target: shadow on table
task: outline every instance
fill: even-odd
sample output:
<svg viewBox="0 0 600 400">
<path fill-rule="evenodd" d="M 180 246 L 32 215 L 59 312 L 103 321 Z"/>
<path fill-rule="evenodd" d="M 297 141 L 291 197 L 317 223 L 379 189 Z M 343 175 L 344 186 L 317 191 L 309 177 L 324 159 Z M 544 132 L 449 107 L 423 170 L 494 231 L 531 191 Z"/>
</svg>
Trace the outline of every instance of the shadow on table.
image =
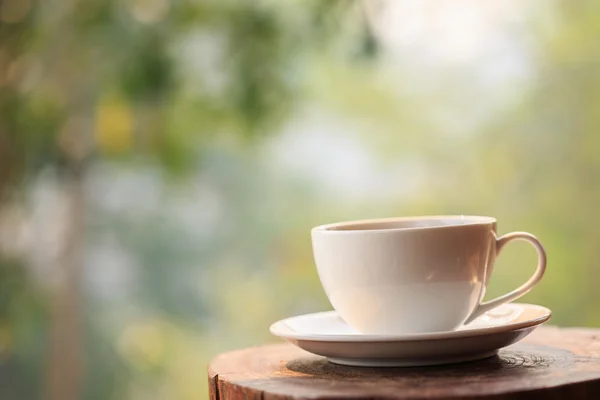
<svg viewBox="0 0 600 400">
<path fill-rule="evenodd" d="M 498 355 L 482 360 L 449 365 L 408 368 L 389 368 L 353 367 L 334 364 L 323 358 L 308 357 L 296 359 L 288 362 L 286 366 L 288 370 L 321 379 L 342 380 L 363 380 L 380 379 L 389 380 L 408 379 L 414 382 L 427 379 L 423 384 L 433 384 L 437 386 L 459 379 L 463 382 L 480 382 L 492 378 L 496 381 L 505 379 L 510 380 L 515 378 L 522 379 L 527 375 L 536 376 L 557 373 L 573 364 L 575 355 L 568 351 L 544 346 L 523 344 L 502 350 Z"/>
</svg>

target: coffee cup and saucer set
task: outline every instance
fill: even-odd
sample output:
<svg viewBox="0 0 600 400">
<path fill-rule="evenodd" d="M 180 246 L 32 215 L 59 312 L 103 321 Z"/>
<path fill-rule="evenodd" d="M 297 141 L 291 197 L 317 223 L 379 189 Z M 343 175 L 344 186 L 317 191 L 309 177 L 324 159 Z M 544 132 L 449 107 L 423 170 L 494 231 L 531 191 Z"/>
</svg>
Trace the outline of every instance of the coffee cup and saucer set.
<svg viewBox="0 0 600 400">
<path fill-rule="evenodd" d="M 541 279 L 546 269 L 546 252 L 536 237 L 526 232 L 514 232 L 498 237 L 496 220 L 492 217 L 474 216 L 425 216 L 344 222 L 318 226 L 311 231 L 314 256 L 320 281 L 335 311 L 322 312 L 292 317 L 273 323 L 270 332 L 311 353 L 325 357 L 333 363 L 354 366 L 377 367 L 406 367 L 448 364 L 476 360 L 495 355 L 499 349 L 518 342 L 551 317 L 551 311 L 543 306 L 511 302 L 528 293 Z M 537 267 L 532 277 L 517 289 L 493 300 L 482 302 L 497 256 L 508 243 L 516 240 L 528 241 L 538 253 Z"/>
</svg>

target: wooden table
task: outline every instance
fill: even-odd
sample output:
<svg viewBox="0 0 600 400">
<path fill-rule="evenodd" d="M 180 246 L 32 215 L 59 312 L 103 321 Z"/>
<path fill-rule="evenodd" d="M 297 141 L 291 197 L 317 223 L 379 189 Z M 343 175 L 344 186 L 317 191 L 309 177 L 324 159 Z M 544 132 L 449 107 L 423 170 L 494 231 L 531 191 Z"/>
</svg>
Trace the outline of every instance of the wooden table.
<svg viewBox="0 0 600 400">
<path fill-rule="evenodd" d="M 209 366 L 209 384 L 210 398 L 214 400 L 245 399 L 267 400 L 272 399 L 494 399 L 587 399 L 600 400 L 600 329 L 541 327 L 521 342 L 500 351 L 499 355 L 485 360 L 447 366 L 412 368 L 377 368 L 349 367 L 332 364 L 322 357 L 316 356 L 285 343 L 255 347 L 223 354 L 215 358 Z"/>
</svg>

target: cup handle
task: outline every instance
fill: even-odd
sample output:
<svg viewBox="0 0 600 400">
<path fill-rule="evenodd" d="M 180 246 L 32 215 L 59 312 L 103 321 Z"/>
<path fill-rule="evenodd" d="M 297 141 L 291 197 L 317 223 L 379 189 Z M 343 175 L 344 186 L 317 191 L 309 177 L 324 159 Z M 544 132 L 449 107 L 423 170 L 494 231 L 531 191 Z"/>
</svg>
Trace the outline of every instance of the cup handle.
<svg viewBox="0 0 600 400">
<path fill-rule="evenodd" d="M 525 232 L 513 232 L 496 239 L 496 257 L 507 243 L 514 240 L 521 240 L 529 242 L 536 250 L 538 255 L 538 262 L 536 270 L 532 277 L 520 287 L 504 295 L 492 300 L 479 304 L 467 319 L 464 324 L 469 323 L 486 312 L 502 304 L 510 302 L 524 295 L 532 289 L 541 279 L 546 269 L 547 256 L 545 251 L 539 240 L 532 234 Z"/>
</svg>

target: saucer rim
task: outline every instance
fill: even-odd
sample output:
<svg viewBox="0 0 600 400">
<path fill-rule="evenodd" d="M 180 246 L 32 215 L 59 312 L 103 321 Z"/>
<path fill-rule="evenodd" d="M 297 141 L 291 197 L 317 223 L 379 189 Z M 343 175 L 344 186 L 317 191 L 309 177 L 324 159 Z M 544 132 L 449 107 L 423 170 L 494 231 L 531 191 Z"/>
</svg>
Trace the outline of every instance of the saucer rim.
<svg viewBox="0 0 600 400">
<path fill-rule="evenodd" d="M 542 314 L 541 316 L 516 323 L 509 323 L 497 326 L 477 328 L 469 330 L 455 331 L 433 332 L 398 335 L 350 334 L 337 334 L 333 335 L 321 334 L 305 334 L 289 332 L 289 328 L 285 333 L 277 327 L 292 319 L 301 317 L 331 315 L 339 315 L 335 310 L 303 314 L 290 317 L 280 320 L 272 324 L 269 329 L 273 335 L 286 339 L 307 341 L 330 342 L 410 342 L 414 341 L 447 339 L 464 338 L 489 335 L 497 333 L 520 330 L 526 328 L 538 326 L 548 321 L 552 317 L 552 312 L 549 308 L 539 305 L 527 303 L 514 303 L 510 304 L 539 309 Z"/>
</svg>

